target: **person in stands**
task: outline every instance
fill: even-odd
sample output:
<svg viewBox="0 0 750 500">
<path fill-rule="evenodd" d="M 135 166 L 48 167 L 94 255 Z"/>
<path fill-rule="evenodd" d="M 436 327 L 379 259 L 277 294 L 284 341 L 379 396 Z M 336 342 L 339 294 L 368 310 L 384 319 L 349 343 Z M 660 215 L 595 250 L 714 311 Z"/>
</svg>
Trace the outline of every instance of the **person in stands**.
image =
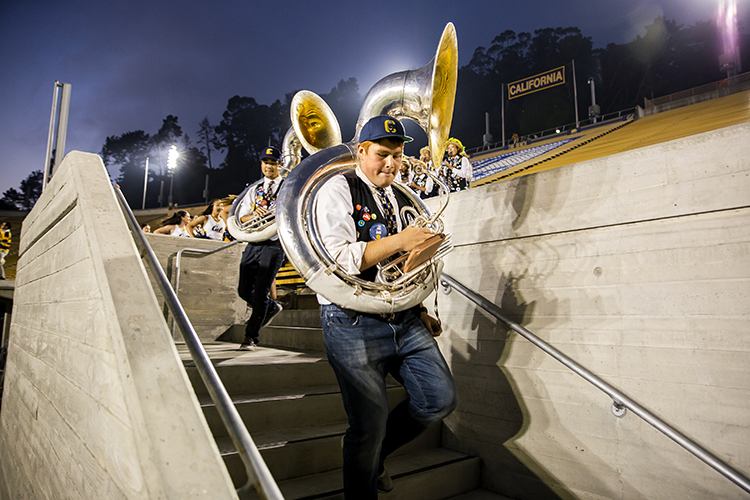
<svg viewBox="0 0 750 500">
<path fill-rule="evenodd" d="M 222 217 L 224 207 L 220 199 L 213 199 L 202 213 L 192 219 L 188 226 L 194 237 L 210 239 L 221 241 L 224 239 L 224 233 L 226 229 L 226 216 Z"/>
<path fill-rule="evenodd" d="M 5 280 L 6 278 L 4 267 L 6 257 L 9 255 L 12 235 L 11 234 L 11 223 L 4 220 L 0 226 L 0 279 Z"/>
<path fill-rule="evenodd" d="M 182 237 L 192 237 L 192 236 L 187 227 L 191 219 L 191 215 L 185 210 L 179 210 L 170 217 L 162 221 L 162 226 L 154 231 L 155 234 L 161 234 Z"/>
</svg>

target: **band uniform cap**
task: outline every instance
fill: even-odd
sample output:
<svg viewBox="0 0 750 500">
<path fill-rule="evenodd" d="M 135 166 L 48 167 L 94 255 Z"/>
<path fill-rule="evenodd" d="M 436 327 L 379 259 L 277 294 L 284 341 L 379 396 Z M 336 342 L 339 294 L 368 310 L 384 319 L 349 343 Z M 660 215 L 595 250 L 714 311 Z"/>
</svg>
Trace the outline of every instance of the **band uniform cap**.
<svg viewBox="0 0 750 500">
<path fill-rule="evenodd" d="M 406 142 L 414 140 L 410 137 L 405 135 L 405 131 L 403 126 L 399 120 L 387 115 L 381 115 L 371 118 L 362 128 L 359 135 L 359 142 L 372 141 L 385 138 L 397 138 Z"/>
<path fill-rule="evenodd" d="M 269 158 L 277 161 L 281 161 L 281 151 L 274 147 L 270 146 L 263 149 L 260 160 L 263 160 Z"/>
</svg>

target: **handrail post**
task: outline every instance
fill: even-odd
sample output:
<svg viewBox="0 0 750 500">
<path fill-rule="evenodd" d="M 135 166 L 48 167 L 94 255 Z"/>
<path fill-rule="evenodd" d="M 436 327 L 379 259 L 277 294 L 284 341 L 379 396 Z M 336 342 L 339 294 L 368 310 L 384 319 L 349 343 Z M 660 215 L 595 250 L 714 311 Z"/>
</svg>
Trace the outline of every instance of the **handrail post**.
<svg viewBox="0 0 750 500">
<path fill-rule="evenodd" d="M 504 316 L 498 306 L 459 282 L 455 278 L 443 273 L 440 279 L 443 292 L 447 294 L 454 288 L 471 301 L 486 311 L 525 338 L 608 395 L 613 399 L 612 411 L 615 416 L 622 417 L 628 409 L 691 453 L 750 494 L 750 479 L 692 440 L 677 430 L 624 394 L 528 330 Z"/>
</svg>

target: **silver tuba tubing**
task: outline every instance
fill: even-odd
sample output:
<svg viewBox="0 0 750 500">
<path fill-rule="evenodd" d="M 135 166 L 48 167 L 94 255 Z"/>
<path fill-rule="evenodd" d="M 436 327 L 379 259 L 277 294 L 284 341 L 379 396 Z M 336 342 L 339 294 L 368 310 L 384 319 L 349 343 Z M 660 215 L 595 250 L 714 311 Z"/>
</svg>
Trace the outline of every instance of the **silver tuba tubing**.
<svg viewBox="0 0 750 500">
<path fill-rule="evenodd" d="M 433 290 L 433 283 L 440 275 L 443 265 L 441 260 L 435 259 L 431 265 L 424 265 L 396 283 L 371 282 L 349 274 L 341 269 L 327 251 L 320 240 L 314 214 L 314 202 L 320 187 L 333 176 L 356 167 L 356 152 L 350 144 L 341 144 L 318 153 L 302 161 L 292 175 L 288 177 L 279 194 L 277 217 L 279 225 L 279 238 L 287 256 L 308 286 L 331 301 L 343 307 L 370 313 L 389 313 L 410 308 L 422 302 Z M 407 188 L 394 184 L 396 188 L 409 196 L 420 212 L 429 214 L 429 210 L 423 202 Z M 453 248 L 449 243 L 438 251 L 443 255 Z"/>
<path fill-rule="evenodd" d="M 232 236 L 239 241 L 252 242 L 259 242 L 268 240 L 277 234 L 277 226 L 274 210 L 264 217 L 254 219 L 246 223 L 242 223 L 239 218 L 240 209 L 251 199 L 251 195 L 263 181 L 263 177 L 246 188 L 234 201 L 227 217 L 227 229 Z"/>
<path fill-rule="evenodd" d="M 432 158 L 442 158 L 450 131 L 455 99 L 458 70 L 458 59 L 457 36 L 454 25 L 448 22 L 443 32 L 434 58 L 420 69 L 397 72 L 385 77 L 379 81 L 368 91 L 359 114 L 352 143 L 357 144 L 361 129 L 368 120 L 375 116 L 387 114 L 396 118 L 407 118 L 418 124 L 427 133 Z"/>
<path fill-rule="evenodd" d="M 375 282 L 367 281 L 345 272 L 333 259 L 320 241 L 314 215 L 314 201 L 321 186 L 334 175 L 356 168 L 358 139 L 361 128 L 370 118 L 382 114 L 414 120 L 427 134 L 434 157 L 441 157 L 449 134 L 455 96 L 458 69 L 457 60 L 457 39 L 454 26 L 450 22 L 443 32 L 435 58 L 423 68 L 393 74 L 376 83 L 367 95 L 359 116 L 354 137 L 349 143 L 327 148 L 305 159 L 287 178 L 280 191 L 276 216 L 279 223 L 279 238 L 288 258 L 310 288 L 338 306 L 368 313 L 392 313 L 417 305 L 430 295 L 443 267 L 442 256 L 452 249 L 449 236 L 438 251 L 438 255 L 409 274 L 392 279 L 390 271 Z M 394 183 L 394 187 L 400 190 L 409 198 L 423 220 L 435 222 L 424 202 L 407 187 Z"/>
<path fill-rule="evenodd" d="M 322 98 L 309 91 L 300 91 L 294 96 L 290 109 L 293 125 L 286 133 L 282 143 L 282 163 L 280 173 L 285 179 L 285 183 L 289 173 L 300 163 L 302 147 L 310 154 L 341 143 L 341 134 L 338 122 L 330 108 Z M 249 202 L 252 193 L 263 180 L 263 177 L 245 190 L 234 202 L 227 218 L 227 227 L 231 235 L 240 241 L 255 242 L 265 241 L 276 235 L 278 230 L 274 205 L 266 216 L 242 223 L 237 216 L 242 205 Z"/>
<path fill-rule="evenodd" d="M 302 144 L 293 127 L 290 127 L 283 138 L 282 145 L 282 165 L 279 170 L 282 177 L 286 177 L 291 170 L 300 163 L 302 156 L 301 154 Z"/>
</svg>

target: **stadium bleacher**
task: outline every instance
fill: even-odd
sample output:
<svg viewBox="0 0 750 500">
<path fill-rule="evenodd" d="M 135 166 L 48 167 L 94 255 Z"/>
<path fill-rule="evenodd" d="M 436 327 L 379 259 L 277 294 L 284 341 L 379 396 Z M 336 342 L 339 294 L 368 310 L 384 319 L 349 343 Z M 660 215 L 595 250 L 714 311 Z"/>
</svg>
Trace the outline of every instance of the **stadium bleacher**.
<svg viewBox="0 0 750 500">
<path fill-rule="evenodd" d="M 475 177 L 472 187 L 581 162 L 619 153 L 750 121 L 750 91 L 745 91 L 641 118 L 632 115 L 621 119 L 590 126 L 519 147 L 482 152 L 471 157 Z"/>
</svg>

